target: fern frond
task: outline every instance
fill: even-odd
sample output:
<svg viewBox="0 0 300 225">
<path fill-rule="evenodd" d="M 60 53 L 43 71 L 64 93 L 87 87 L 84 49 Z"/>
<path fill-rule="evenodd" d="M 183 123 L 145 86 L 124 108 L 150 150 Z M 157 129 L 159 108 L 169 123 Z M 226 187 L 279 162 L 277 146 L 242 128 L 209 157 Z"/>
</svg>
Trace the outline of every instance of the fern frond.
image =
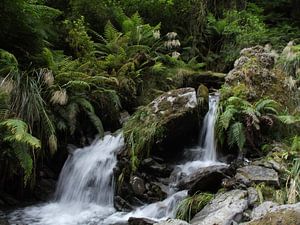
<svg viewBox="0 0 300 225">
<path fill-rule="evenodd" d="M 276 115 L 278 114 L 279 102 L 278 104 L 275 100 L 269 99 L 262 99 L 257 102 L 256 102 L 254 106 L 257 111 L 261 113 L 271 113 Z"/>
<path fill-rule="evenodd" d="M 280 115 L 282 116 L 276 116 L 277 119 L 283 123 L 286 124 L 290 125 L 291 124 L 299 123 L 300 121 L 300 116 L 284 115 Z"/>
<path fill-rule="evenodd" d="M 30 154 L 28 152 L 27 148 L 21 145 L 15 145 L 13 149 L 14 153 L 16 156 L 19 162 L 19 163 L 22 168 L 24 172 L 24 181 L 25 187 L 27 183 L 31 176 L 33 168 L 33 161 Z"/>
<path fill-rule="evenodd" d="M 121 33 L 114 27 L 110 21 L 106 24 L 106 25 L 104 29 L 104 35 L 105 39 L 109 42 L 114 41 L 120 37 L 121 37 L 122 33 Z"/>
<path fill-rule="evenodd" d="M 227 130 L 231 121 L 234 120 L 234 117 L 237 112 L 238 114 L 238 110 L 234 107 L 230 105 L 226 107 L 224 112 L 220 115 L 220 122 L 225 130 Z"/>
<path fill-rule="evenodd" d="M 40 140 L 28 133 L 28 126 L 24 121 L 16 119 L 8 119 L 1 122 L 0 125 L 1 126 L 5 127 L 9 130 L 9 134 L 5 135 L 3 139 L 4 141 L 13 142 L 11 143 L 16 142 L 21 144 L 25 144 L 33 148 L 41 148 L 41 145 Z"/>
<path fill-rule="evenodd" d="M 237 145 L 240 151 L 242 151 L 245 143 L 246 141 L 244 125 L 240 122 L 235 122 L 234 124 L 230 126 L 228 133 L 228 143 L 231 148 L 234 144 L 238 144 Z"/>
</svg>

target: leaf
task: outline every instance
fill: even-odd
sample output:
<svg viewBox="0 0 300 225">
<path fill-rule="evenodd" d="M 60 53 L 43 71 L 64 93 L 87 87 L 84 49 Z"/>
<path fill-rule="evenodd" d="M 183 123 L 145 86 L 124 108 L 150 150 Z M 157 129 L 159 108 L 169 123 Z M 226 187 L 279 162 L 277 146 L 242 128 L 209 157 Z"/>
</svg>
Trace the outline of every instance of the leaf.
<svg viewBox="0 0 300 225">
<path fill-rule="evenodd" d="M 234 124 L 230 126 L 228 137 L 228 143 L 231 148 L 234 144 L 238 144 L 237 145 L 240 151 L 242 151 L 246 140 L 244 132 L 245 132 L 244 125 L 240 122 L 235 122 Z"/>
</svg>

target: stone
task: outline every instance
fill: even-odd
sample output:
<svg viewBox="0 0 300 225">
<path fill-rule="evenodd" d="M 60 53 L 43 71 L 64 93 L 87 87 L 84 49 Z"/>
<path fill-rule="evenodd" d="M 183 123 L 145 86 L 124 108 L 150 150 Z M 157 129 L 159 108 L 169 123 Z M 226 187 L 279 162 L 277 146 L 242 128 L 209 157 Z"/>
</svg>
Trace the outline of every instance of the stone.
<svg viewBox="0 0 300 225">
<path fill-rule="evenodd" d="M 300 202 L 295 204 L 280 205 L 276 205 L 276 203 L 270 202 L 264 202 L 253 211 L 255 211 L 252 215 L 253 219 L 249 222 L 243 223 L 243 225 L 267 225 L 265 224 L 272 225 L 299 225 L 300 223 Z"/>
<path fill-rule="evenodd" d="M 146 218 L 140 218 L 130 217 L 128 220 L 128 225 L 154 225 L 152 224 L 156 223 L 156 221 Z"/>
<path fill-rule="evenodd" d="M 1 219 L 0 217 L 0 225 L 9 225 L 10 223 L 5 219 Z"/>
<path fill-rule="evenodd" d="M 261 166 L 249 165 L 251 166 L 247 166 L 237 169 L 237 174 L 235 175 L 235 179 L 239 182 L 243 183 L 246 185 L 250 185 L 251 183 L 255 183 L 255 184 L 264 182 L 265 183 L 270 185 L 279 186 L 279 179 L 278 174 L 274 169 L 266 168 Z"/>
<path fill-rule="evenodd" d="M 248 207 L 248 192 L 244 190 L 240 190 L 236 189 L 238 190 L 234 190 L 227 192 L 218 194 L 213 200 L 209 203 L 198 213 L 194 217 L 191 221 L 191 225 L 215 225 L 213 224 L 222 225 L 230 225 L 236 222 L 237 224 L 242 218 L 243 213 Z"/>
<path fill-rule="evenodd" d="M 225 78 L 225 83 L 233 88 L 244 88 L 244 93 L 247 100 L 251 102 L 255 102 L 263 98 L 267 97 L 285 105 L 290 102 L 291 98 L 289 97 L 293 94 L 291 90 L 287 90 L 285 83 L 286 77 L 285 73 L 279 68 L 275 66 L 276 58 L 277 60 L 278 55 L 274 53 L 271 49 L 265 48 L 262 46 L 253 46 L 255 47 L 247 48 L 243 49 L 240 53 L 240 58 L 236 60 L 234 64 L 234 68 L 229 72 Z"/>
<path fill-rule="evenodd" d="M 159 163 L 155 160 L 151 158 L 146 158 L 148 159 L 143 160 L 141 164 L 141 169 L 142 167 L 143 172 L 145 172 L 149 174 L 154 175 L 158 177 L 162 177 L 164 178 L 169 177 L 172 171 L 173 170 L 166 165 L 167 164 Z"/>
<path fill-rule="evenodd" d="M 133 206 L 130 204 L 125 200 L 119 196 L 115 196 L 114 199 L 114 206 L 118 211 L 129 212 L 133 210 Z"/>
<path fill-rule="evenodd" d="M 255 188 L 251 187 L 247 189 L 248 193 L 248 203 L 251 207 L 252 206 L 258 201 L 259 197 L 257 192 Z"/>
<path fill-rule="evenodd" d="M 259 218 L 263 216 L 269 211 L 273 208 L 279 205 L 277 204 L 279 203 L 276 203 L 271 201 L 268 201 L 264 202 L 258 206 L 254 208 L 251 214 L 251 219 L 255 219 Z"/>
<path fill-rule="evenodd" d="M 206 167 L 198 169 L 198 171 L 188 176 L 183 178 L 178 184 L 178 188 L 182 190 L 185 189 L 185 190 L 189 190 L 189 194 L 192 195 L 196 193 L 198 191 L 206 192 L 207 191 L 212 192 L 216 192 L 222 185 L 222 181 L 226 176 L 225 174 L 229 166 L 225 165 L 214 165 L 212 166 Z"/>
<path fill-rule="evenodd" d="M 156 223 L 153 225 L 191 225 L 185 221 L 177 219 L 168 219 L 168 220 Z"/>
<path fill-rule="evenodd" d="M 135 194 L 139 196 L 144 194 L 146 190 L 145 186 L 144 181 L 143 179 L 137 176 L 132 176 L 130 179 L 130 183 L 133 191 Z"/>
</svg>

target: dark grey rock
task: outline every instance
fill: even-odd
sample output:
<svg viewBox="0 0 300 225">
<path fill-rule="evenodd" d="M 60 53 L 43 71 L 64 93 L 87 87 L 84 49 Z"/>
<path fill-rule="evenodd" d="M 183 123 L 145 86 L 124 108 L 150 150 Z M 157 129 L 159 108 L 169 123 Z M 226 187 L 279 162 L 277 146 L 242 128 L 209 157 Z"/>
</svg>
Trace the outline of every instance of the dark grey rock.
<svg viewBox="0 0 300 225">
<path fill-rule="evenodd" d="M 225 174 L 229 166 L 225 165 L 213 165 L 215 166 L 204 167 L 206 168 L 201 168 L 196 172 L 193 174 L 184 178 L 178 183 L 178 187 L 181 189 L 189 190 L 189 194 L 192 195 L 198 191 L 204 191 L 215 192 L 221 187 L 222 183 L 222 181 L 226 176 Z"/>
<path fill-rule="evenodd" d="M 247 166 L 237 169 L 237 173 L 235 177 L 237 181 L 246 184 L 244 185 L 249 185 L 252 183 L 259 183 L 264 182 L 270 185 L 279 186 L 279 179 L 278 174 L 274 169 L 266 168 L 265 167 L 252 165 L 253 166 Z"/>
<path fill-rule="evenodd" d="M 130 204 L 125 200 L 119 196 L 115 196 L 114 199 L 114 204 L 115 208 L 119 211 L 129 212 L 133 210 L 133 206 Z"/>
<path fill-rule="evenodd" d="M 145 186 L 144 181 L 143 179 L 137 176 L 132 176 L 130 180 L 130 182 L 132 189 L 135 194 L 139 196 L 144 194 L 146 190 Z"/>
<path fill-rule="evenodd" d="M 148 219 L 149 218 L 140 218 L 130 217 L 128 221 L 128 224 L 131 225 L 154 225 L 152 224 L 156 223 L 156 221 Z"/>
</svg>

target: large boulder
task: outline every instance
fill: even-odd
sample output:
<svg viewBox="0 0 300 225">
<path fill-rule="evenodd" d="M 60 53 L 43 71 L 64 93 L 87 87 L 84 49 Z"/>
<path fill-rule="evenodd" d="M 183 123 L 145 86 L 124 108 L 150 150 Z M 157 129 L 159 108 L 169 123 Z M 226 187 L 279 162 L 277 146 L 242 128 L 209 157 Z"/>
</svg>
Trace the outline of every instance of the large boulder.
<svg viewBox="0 0 300 225">
<path fill-rule="evenodd" d="M 182 88 L 180 89 L 172 90 L 160 96 L 146 106 L 140 107 L 137 111 L 127 122 L 124 127 L 124 133 L 128 148 L 127 149 L 129 155 L 134 154 L 139 160 L 152 153 L 167 159 L 171 156 L 176 155 L 178 149 L 181 149 L 186 142 L 192 137 L 196 137 L 199 126 L 200 117 L 199 116 L 199 106 L 195 89 L 193 88 Z"/>
<path fill-rule="evenodd" d="M 211 165 L 213 166 L 204 167 L 199 169 L 191 175 L 187 176 L 180 180 L 178 184 L 179 189 L 182 189 L 189 190 L 189 195 L 192 195 L 199 191 L 204 192 L 217 192 L 217 191 L 220 187 L 221 189 L 222 181 L 226 176 L 226 173 L 228 169 L 228 165 Z"/>
<path fill-rule="evenodd" d="M 249 165 L 251 166 L 247 166 L 237 169 L 237 174 L 235 175 L 235 179 L 239 182 L 246 184 L 244 185 L 249 185 L 253 183 L 261 183 L 263 182 L 270 185 L 279 186 L 279 179 L 278 174 L 274 169 L 266 168 L 261 166 Z"/>
<path fill-rule="evenodd" d="M 218 194 L 213 200 L 209 203 L 198 213 L 194 217 L 191 221 L 191 225 L 229 225 L 234 224 L 240 222 L 243 213 L 253 201 L 253 196 L 248 197 L 254 193 L 250 193 L 246 190 L 240 190 L 236 189 L 228 192 Z"/>
<path fill-rule="evenodd" d="M 299 225 L 300 223 L 300 203 L 295 204 L 281 205 L 277 205 L 276 203 L 268 202 L 264 202 L 253 210 L 252 214 L 252 218 L 251 222 L 243 223 L 243 225 L 267 225 L 265 224 L 272 225 Z"/>
<path fill-rule="evenodd" d="M 225 83 L 231 87 L 235 87 L 239 85 L 245 85 L 245 93 L 244 93 L 249 101 L 257 101 L 263 97 L 267 97 L 275 100 L 285 105 L 290 102 L 292 93 L 287 87 L 287 82 L 288 76 L 281 69 L 276 66 L 276 60 L 278 56 L 275 52 L 268 48 L 260 46 L 253 46 L 255 47 L 247 48 L 243 49 L 240 53 L 240 58 L 235 61 L 234 67 L 228 74 L 225 79 Z"/>
</svg>

